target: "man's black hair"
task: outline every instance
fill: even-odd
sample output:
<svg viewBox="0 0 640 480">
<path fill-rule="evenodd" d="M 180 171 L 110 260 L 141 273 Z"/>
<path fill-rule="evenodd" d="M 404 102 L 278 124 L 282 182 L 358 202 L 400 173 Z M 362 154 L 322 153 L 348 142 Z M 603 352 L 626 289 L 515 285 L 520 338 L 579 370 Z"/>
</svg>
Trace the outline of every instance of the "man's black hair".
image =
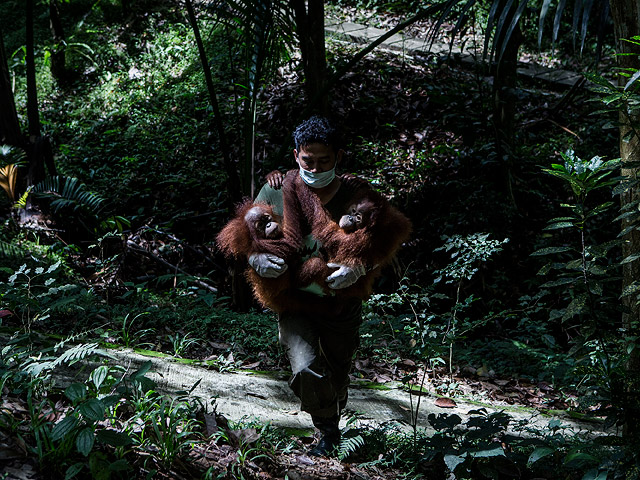
<svg viewBox="0 0 640 480">
<path fill-rule="evenodd" d="M 331 147 L 336 153 L 341 147 L 341 140 L 337 129 L 329 119 L 319 116 L 313 116 L 299 125 L 293 133 L 293 137 L 296 150 L 314 143 L 320 143 Z"/>
</svg>

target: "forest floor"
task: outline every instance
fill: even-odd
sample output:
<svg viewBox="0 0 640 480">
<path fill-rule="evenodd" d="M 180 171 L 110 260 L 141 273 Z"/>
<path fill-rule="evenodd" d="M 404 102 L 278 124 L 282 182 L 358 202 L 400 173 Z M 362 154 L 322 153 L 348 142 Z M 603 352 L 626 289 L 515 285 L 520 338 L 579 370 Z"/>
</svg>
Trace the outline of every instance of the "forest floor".
<svg viewBox="0 0 640 480">
<path fill-rule="evenodd" d="M 229 428 L 229 423 L 256 425 L 269 424 L 289 431 L 298 436 L 295 445 L 265 462 L 253 462 L 253 468 L 261 472 L 257 478 L 347 479 L 352 478 L 378 480 L 396 478 L 397 472 L 372 468 L 359 468 L 354 464 L 332 458 L 311 457 L 306 453 L 313 443 L 313 431 L 308 416 L 299 410 L 297 401 L 288 387 L 286 371 L 261 372 L 242 370 L 220 373 L 199 362 L 152 353 L 137 353 L 129 349 L 111 349 L 106 352 L 109 365 L 124 365 L 128 371 L 137 370 L 144 362 L 151 361 L 150 378 L 157 383 L 159 391 L 169 394 L 181 391 L 190 391 L 190 395 L 211 406 L 202 416 L 205 433 L 212 436 L 222 429 L 239 444 L 256 442 L 259 438 L 257 427 Z M 509 418 L 509 426 L 506 431 L 509 435 L 527 436 L 548 429 L 551 421 L 568 433 L 600 436 L 606 434 L 601 423 L 582 421 L 570 417 L 566 412 L 544 408 L 554 396 L 552 387 L 545 384 L 533 385 L 515 380 L 502 380 L 469 372 L 452 377 L 461 387 L 454 400 L 437 394 L 437 384 L 427 378 L 422 389 L 411 395 L 403 383 L 393 380 L 399 372 L 382 365 L 363 366 L 363 360 L 356 360 L 356 371 L 378 381 L 370 381 L 353 378 L 348 408 L 340 423 L 344 431 L 355 428 L 380 428 L 384 425 L 393 425 L 409 433 L 413 425 L 428 436 L 434 434 L 427 417 L 443 413 L 459 416 L 464 424 L 480 412 L 487 416 L 503 411 Z M 10 438 L 0 432 L 0 464 L 6 480 L 34 480 L 44 478 L 31 461 L 18 454 L 19 448 Z M 222 445 L 213 440 L 198 445 L 191 454 L 192 460 L 202 468 L 214 467 L 222 470 L 237 460 L 237 451 L 232 445 Z M 28 406 L 16 398 L 5 396 L 0 407 L 18 419 L 26 414 Z M 87 373 L 85 364 L 56 377 L 56 383 L 63 387 Z"/>
</svg>

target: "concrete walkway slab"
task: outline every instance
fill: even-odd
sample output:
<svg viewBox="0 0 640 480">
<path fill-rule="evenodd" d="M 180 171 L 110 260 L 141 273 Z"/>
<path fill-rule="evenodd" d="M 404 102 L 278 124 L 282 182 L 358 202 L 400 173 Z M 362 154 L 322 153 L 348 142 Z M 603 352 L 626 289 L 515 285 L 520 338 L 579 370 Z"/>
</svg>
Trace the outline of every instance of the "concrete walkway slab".
<svg viewBox="0 0 640 480">
<path fill-rule="evenodd" d="M 401 34 L 396 34 L 383 42 L 380 48 L 412 55 L 445 57 L 450 54 L 462 63 L 469 65 L 482 63 L 482 51 L 468 46 L 461 51 L 458 47 L 451 48 L 450 44 L 439 42 L 432 42 L 426 39 L 409 37 Z M 519 62 L 518 75 L 529 80 L 541 81 L 562 89 L 568 89 L 582 79 L 582 75 L 575 72 L 559 69 L 553 69 L 527 62 Z M 359 44 L 368 44 L 376 40 L 387 32 L 381 29 L 351 22 L 338 22 L 328 19 L 325 25 L 325 34 L 330 37 Z"/>
<path fill-rule="evenodd" d="M 232 373 L 220 373 L 202 366 L 182 364 L 170 357 L 162 358 L 146 356 L 129 350 L 108 351 L 112 363 L 123 365 L 134 371 L 146 361 L 150 361 L 153 367 L 147 376 L 157 383 L 160 391 L 171 394 L 181 390 L 189 391 L 198 382 L 192 394 L 200 397 L 211 408 L 211 400 L 215 400 L 215 410 L 230 419 L 236 421 L 247 418 L 256 419 L 263 423 L 270 422 L 276 426 L 299 429 L 311 429 L 310 416 L 300 411 L 297 399 L 289 389 L 285 372 L 262 374 L 239 371 Z M 372 388 L 362 382 L 355 382 L 351 388 L 348 408 L 359 412 L 363 422 L 373 425 L 379 425 L 386 422 L 401 422 L 407 429 L 411 419 L 411 400 L 409 394 L 398 384 L 380 385 L 380 388 Z M 470 411 L 485 408 L 489 413 L 505 410 L 513 419 L 513 424 L 524 422 L 530 427 L 545 428 L 552 419 L 558 419 L 573 430 L 601 434 L 599 424 L 581 422 L 562 416 L 546 416 L 532 409 L 484 405 L 456 398 L 457 407 L 444 409 L 435 405 L 435 397 L 427 395 L 422 397 L 418 420 L 418 427 L 431 431 L 427 418 L 429 414 L 457 414 L 466 422 Z M 512 428 L 511 433 L 519 433 Z M 414 403 L 418 397 L 413 396 Z"/>
</svg>

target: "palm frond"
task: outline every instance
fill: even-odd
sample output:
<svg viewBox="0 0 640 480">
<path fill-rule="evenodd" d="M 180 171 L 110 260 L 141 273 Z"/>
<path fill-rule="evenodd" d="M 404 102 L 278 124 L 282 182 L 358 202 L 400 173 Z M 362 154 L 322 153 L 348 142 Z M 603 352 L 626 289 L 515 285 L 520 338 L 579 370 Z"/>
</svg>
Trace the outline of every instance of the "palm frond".
<svg viewBox="0 0 640 480">
<path fill-rule="evenodd" d="M 540 12 L 538 26 L 538 48 L 541 49 L 544 27 L 544 22 L 550 6 L 552 0 L 544 0 Z"/>
<path fill-rule="evenodd" d="M 96 353 L 101 352 L 99 343 L 90 343 L 86 344 L 81 344 L 73 346 L 63 352 L 53 363 L 54 367 L 65 363 L 71 365 L 86 358 L 95 354 Z"/>
<path fill-rule="evenodd" d="M 555 15 L 552 36 L 552 48 L 554 47 L 556 42 L 558 38 L 559 33 L 562 14 L 566 5 L 566 0 L 560 0 L 557 7 Z"/>
<path fill-rule="evenodd" d="M 38 197 L 51 199 L 51 206 L 56 213 L 64 209 L 70 209 L 75 212 L 81 210 L 94 216 L 97 217 L 105 205 L 105 200 L 95 193 L 88 190 L 86 186 L 76 178 L 60 176 L 54 176 L 46 179 L 35 186 L 32 191 Z"/>
<path fill-rule="evenodd" d="M 582 19 L 580 33 L 581 34 L 580 53 L 582 54 L 587 33 L 587 28 L 591 13 L 591 10 L 594 4 L 594 0 L 585 0 L 583 6 Z"/>
<path fill-rule="evenodd" d="M 504 36 L 505 40 L 499 44 L 499 48 L 498 63 L 501 63 L 504 53 L 508 44 L 508 39 L 510 39 L 517 25 L 524 10 L 528 3 L 528 0 L 521 0 L 513 16 L 510 21 Z"/>
<path fill-rule="evenodd" d="M 487 26 L 484 41 L 483 58 L 500 60 L 521 18 L 528 10 L 530 0 L 492 0 L 487 19 Z M 601 49 L 605 28 L 609 15 L 609 9 L 608 0 L 574 0 L 571 33 L 573 40 L 574 50 L 582 54 L 585 44 L 589 25 L 595 16 L 598 27 L 596 50 L 597 59 Z M 454 36 L 464 28 L 468 19 L 468 9 L 473 6 L 476 0 L 444 0 L 439 3 L 441 10 L 428 34 L 433 44 L 437 32 L 445 21 L 453 15 L 457 15 L 455 26 L 451 32 Z M 558 0 L 553 21 L 551 39 L 552 49 L 555 45 L 560 31 L 562 17 L 567 5 L 567 0 Z M 555 0 L 543 0 L 541 4 L 538 19 L 538 44 L 541 49 L 544 34 L 544 23 L 553 5 Z M 454 9 L 458 6 L 463 6 L 458 12 Z"/>
<path fill-rule="evenodd" d="M 10 145 L 0 145 L 0 166 L 11 164 L 15 164 L 19 166 L 23 164 L 26 158 L 26 152 L 20 148 L 15 147 Z"/>
<path fill-rule="evenodd" d="M 15 199 L 16 192 L 15 191 L 18 170 L 15 164 L 8 164 L 0 168 L 0 187 L 2 187 L 11 201 Z"/>
</svg>

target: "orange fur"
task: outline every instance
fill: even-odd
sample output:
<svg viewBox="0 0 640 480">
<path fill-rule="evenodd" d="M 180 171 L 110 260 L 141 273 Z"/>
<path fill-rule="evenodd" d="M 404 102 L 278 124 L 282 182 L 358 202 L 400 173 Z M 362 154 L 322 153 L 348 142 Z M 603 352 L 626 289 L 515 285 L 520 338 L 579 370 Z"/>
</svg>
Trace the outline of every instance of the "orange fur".
<svg viewBox="0 0 640 480">
<path fill-rule="evenodd" d="M 246 275 L 252 287 L 255 298 L 264 306 L 278 313 L 289 312 L 303 312 L 307 314 L 327 315 L 336 314 L 340 307 L 340 298 L 353 297 L 365 299 L 371 295 L 374 281 L 381 272 L 381 267 L 389 263 L 401 245 L 409 236 L 411 229 L 410 221 L 362 180 L 352 176 L 342 176 L 343 187 L 354 191 L 352 204 L 363 203 L 369 210 L 368 224 L 348 234 L 333 220 L 318 198 L 299 177 L 297 170 L 291 170 L 285 177 L 283 185 L 284 221 L 275 215 L 271 206 L 264 204 L 255 204 L 248 198 L 238 206 L 235 215 L 217 236 L 218 246 L 225 255 L 243 259 L 254 253 L 270 253 L 284 259 L 289 267 L 286 273 L 277 278 L 263 278 L 251 267 L 246 268 Z M 333 272 L 325 265 L 330 262 L 352 266 L 364 265 L 369 271 L 353 285 L 345 289 L 331 290 L 326 286 L 326 278 Z M 257 205 L 279 222 L 284 236 L 278 239 L 263 239 L 251 223 L 245 221 L 245 214 Z M 312 257 L 300 265 L 299 254 L 303 237 L 310 232 L 321 242 L 325 257 Z M 298 287 L 309 285 L 314 282 L 325 286 L 325 291 L 335 293 L 337 298 L 319 297 L 298 291 Z"/>
</svg>

